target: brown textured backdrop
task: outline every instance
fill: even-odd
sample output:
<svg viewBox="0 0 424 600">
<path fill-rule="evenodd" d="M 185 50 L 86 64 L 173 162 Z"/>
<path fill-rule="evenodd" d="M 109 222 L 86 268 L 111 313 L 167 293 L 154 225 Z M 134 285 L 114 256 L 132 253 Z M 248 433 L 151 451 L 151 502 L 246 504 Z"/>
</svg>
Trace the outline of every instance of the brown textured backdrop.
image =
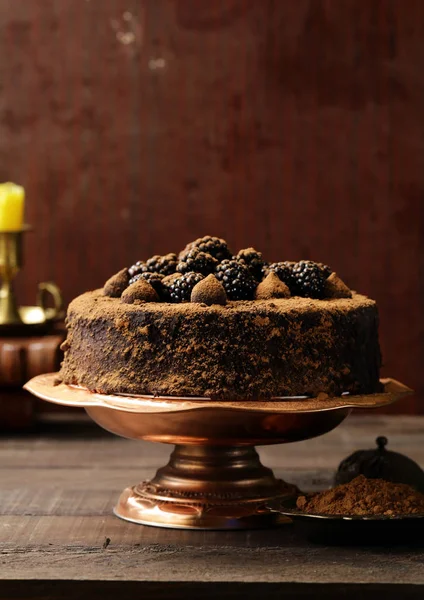
<svg viewBox="0 0 424 600">
<path fill-rule="evenodd" d="M 207 233 L 225 236 L 234 248 L 254 245 L 271 259 L 312 258 L 329 263 L 352 286 L 379 301 L 385 372 L 412 385 L 420 393 L 398 409 L 423 411 L 424 301 L 424 3 L 420 0 L 47 0 L 0 0 L 0 179 L 21 181 L 28 190 L 27 217 L 36 230 L 27 239 L 27 266 L 18 286 L 22 302 L 33 300 L 37 280 L 54 279 L 63 289 L 67 300 L 86 289 L 98 286 L 113 272 L 139 258 L 180 248 L 189 240 Z"/>
</svg>

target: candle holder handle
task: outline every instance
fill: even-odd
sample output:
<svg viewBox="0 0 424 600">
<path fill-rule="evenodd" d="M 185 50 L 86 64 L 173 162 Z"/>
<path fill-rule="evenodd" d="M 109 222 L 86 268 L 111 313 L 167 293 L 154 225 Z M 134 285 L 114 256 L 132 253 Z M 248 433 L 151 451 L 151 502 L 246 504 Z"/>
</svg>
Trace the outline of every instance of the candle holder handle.
<svg viewBox="0 0 424 600">
<path fill-rule="evenodd" d="M 23 230 L 14 232 L 0 232 L 0 275 L 2 280 L 2 284 L 0 290 L 0 325 L 12 325 L 21 324 L 22 320 L 19 313 L 13 288 L 13 280 L 21 268 L 23 263 L 22 242 L 22 238 Z"/>
<path fill-rule="evenodd" d="M 56 319 L 61 315 L 63 308 L 63 300 L 61 292 L 58 286 L 54 282 L 48 281 L 50 282 L 43 282 L 38 284 L 37 301 L 37 305 L 41 307 L 45 316 L 46 321 L 50 321 Z M 53 307 L 50 309 L 47 305 L 49 295 L 53 300 Z"/>
</svg>

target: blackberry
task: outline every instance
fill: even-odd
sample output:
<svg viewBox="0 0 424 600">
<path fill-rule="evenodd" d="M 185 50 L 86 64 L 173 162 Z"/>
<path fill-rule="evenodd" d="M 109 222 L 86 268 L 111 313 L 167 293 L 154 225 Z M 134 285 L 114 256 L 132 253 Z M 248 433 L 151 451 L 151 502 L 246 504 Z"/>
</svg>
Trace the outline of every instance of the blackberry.
<svg viewBox="0 0 424 600">
<path fill-rule="evenodd" d="M 201 273 L 205 275 L 213 273 L 218 263 L 217 259 L 211 255 L 204 252 L 195 247 L 180 256 L 180 261 L 177 266 L 177 272 L 184 273 L 191 271 Z"/>
<path fill-rule="evenodd" d="M 325 280 L 326 278 L 322 268 L 316 263 L 312 261 L 300 261 L 293 266 L 293 286 L 292 293 L 300 296 L 314 298 L 322 298 L 324 293 Z"/>
<path fill-rule="evenodd" d="M 188 244 L 184 250 L 180 253 L 180 257 L 193 248 L 197 248 L 201 251 L 211 255 L 215 258 L 220 262 L 225 259 L 230 259 L 232 255 L 229 249 L 226 241 L 220 238 L 209 236 L 204 236 Z"/>
<path fill-rule="evenodd" d="M 140 273 L 148 270 L 145 262 L 143 261 L 138 261 L 128 269 L 128 273 L 130 277 L 131 278 Z"/>
<path fill-rule="evenodd" d="M 181 273 L 176 272 L 172 274 L 164 277 L 161 282 L 162 286 L 162 292 L 161 297 L 164 301 L 168 302 L 172 301 L 170 299 L 170 287 L 173 282 L 181 277 Z"/>
<path fill-rule="evenodd" d="M 225 260 L 220 263 L 216 269 L 215 276 L 222 284 L 228 296 L 231 300 L 248 300 L 253 298 L 253 294 L 256 287 L 257 283 L 246 266 L 235 260 Z"/>
<path fill-rule="evenodd" d="M 133 277 L 138 274 L 148 272 L 161 274 L 165 276 L 175 272 L 178 260 L 176 254 L 172 253 L 163 256 L 155 255 L 146 261 L 138 261 L 128 269 L 129 276 Z"/>
<path fill-rule="evenodd" d="M 296 263 L 286 261 L 280 262 L 272 263 L 264 267 L 264 276 L 268 275 L 270 271 L 273 271 L 279 278 L 282 281 L 291 289 L 293 285 L 293 268 Z"/>
<path fill-rule="evenodd" d="M 178 261 L 176 254 L 170 253 L 163 256 L 159 255 L 155 255 L 146 261 L 146 266 L 148 271 L 153 272 L 159 273 L 165 275 L 171 274 L 175 272 Z"/>
<path fill-rule="evenodd" d="M 205 278 L 202 274 L 194 272 L 188 272 L 173 280 L 167 288 L 168 290 L 170 302 L 177 303 L 186 302 L 190 302 L 191 292 L 195 285 Z"/>
<path fill-rule="evenodd" d="M 261 253 L 257 251 L 253 248 L 247 248 L 239 251 L 237 255 L 233 258 L 248 268 L 253 277 L 259 281 L 262 279 L 263 269 L 265 265 L 263 258 Z"/>
<path fill-rule="evenodd" d="M 160 296 L 163 291 L 163 286 L 162 281 L 165 275 L 158 273 L 146 272 L 142 272 L 133 276 L 129 281 L 129 285 L 137 281 L 142 278 L 152 285 L 152 286 Z"/>
</svg>

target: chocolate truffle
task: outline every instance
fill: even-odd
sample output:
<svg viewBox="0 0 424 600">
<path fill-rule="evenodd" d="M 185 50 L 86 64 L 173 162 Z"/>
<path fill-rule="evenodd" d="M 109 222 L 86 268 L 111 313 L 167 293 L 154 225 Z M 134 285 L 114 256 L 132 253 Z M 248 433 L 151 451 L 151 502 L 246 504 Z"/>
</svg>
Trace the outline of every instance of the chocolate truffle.
<svg viewBox="0 0 424 600">
<path fill-rule="evenodd" d="M 226 294 L 224 288 L 214 275 L 210 274 L 204 279 L 195 285 L 191 293 L 191 302 L 199 303 L 203 303 L 209 306 L 214 304 L 225 305 L 227 301 Z"/>
<path fill-rule="evenodd" d="M 155 302 L 159 301 L 159 297 L 157 293 L 151 285 L 147 281 L 143 279 L 139 279 L 128 287 L 122 294 L 121 301 L 127 304 L 132 304 L 136 301 Z"/>
<path fill-rule="evenodd" d="M 106 281 L 104 285 L 103 291 L 105 296 L 116 298 L 121 296 L 122 292 L 127 288 L 129 281 L 128 271 L 126 268 L 121 270 Z"/>
<path fill-rule="evenodd" d="M 325 296 L 328 298 L 352 298 L 352 292 L 344 282 L 339 278 L 334 271 L 327 279 L 325 283 Z"/>
<path fill-rule="evenodd" d="M 258 300 L 265 300 L 275 298 L 285 298 L 290 297 L 290 291 L 287 285 L 279 279 L 279 277 L 272 271 L 270 271 L 266 278 L 260 283 L 256 289 L 255 298 Z"/>
</svg>

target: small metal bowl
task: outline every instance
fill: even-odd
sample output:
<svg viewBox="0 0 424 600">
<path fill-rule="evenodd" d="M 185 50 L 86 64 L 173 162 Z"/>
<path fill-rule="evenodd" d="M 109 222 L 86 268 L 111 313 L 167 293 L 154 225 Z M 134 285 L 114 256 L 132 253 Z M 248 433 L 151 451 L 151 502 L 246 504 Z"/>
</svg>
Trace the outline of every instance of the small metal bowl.
<svg viewBox="0 0 424 600">
<path fill-rule="evenodd" d="M 377 515 L 363 516 L 308 514 L 296 508 L 296 498 L 279 499 L 269 502 L 267 508 L 289 518 L 293 521 L 296 533 L 314 543 L 329 545 L 392 545 L 396 544 L 413 545 L 424 545 L 424 514 L 391 516 Z"/>
</svg>

